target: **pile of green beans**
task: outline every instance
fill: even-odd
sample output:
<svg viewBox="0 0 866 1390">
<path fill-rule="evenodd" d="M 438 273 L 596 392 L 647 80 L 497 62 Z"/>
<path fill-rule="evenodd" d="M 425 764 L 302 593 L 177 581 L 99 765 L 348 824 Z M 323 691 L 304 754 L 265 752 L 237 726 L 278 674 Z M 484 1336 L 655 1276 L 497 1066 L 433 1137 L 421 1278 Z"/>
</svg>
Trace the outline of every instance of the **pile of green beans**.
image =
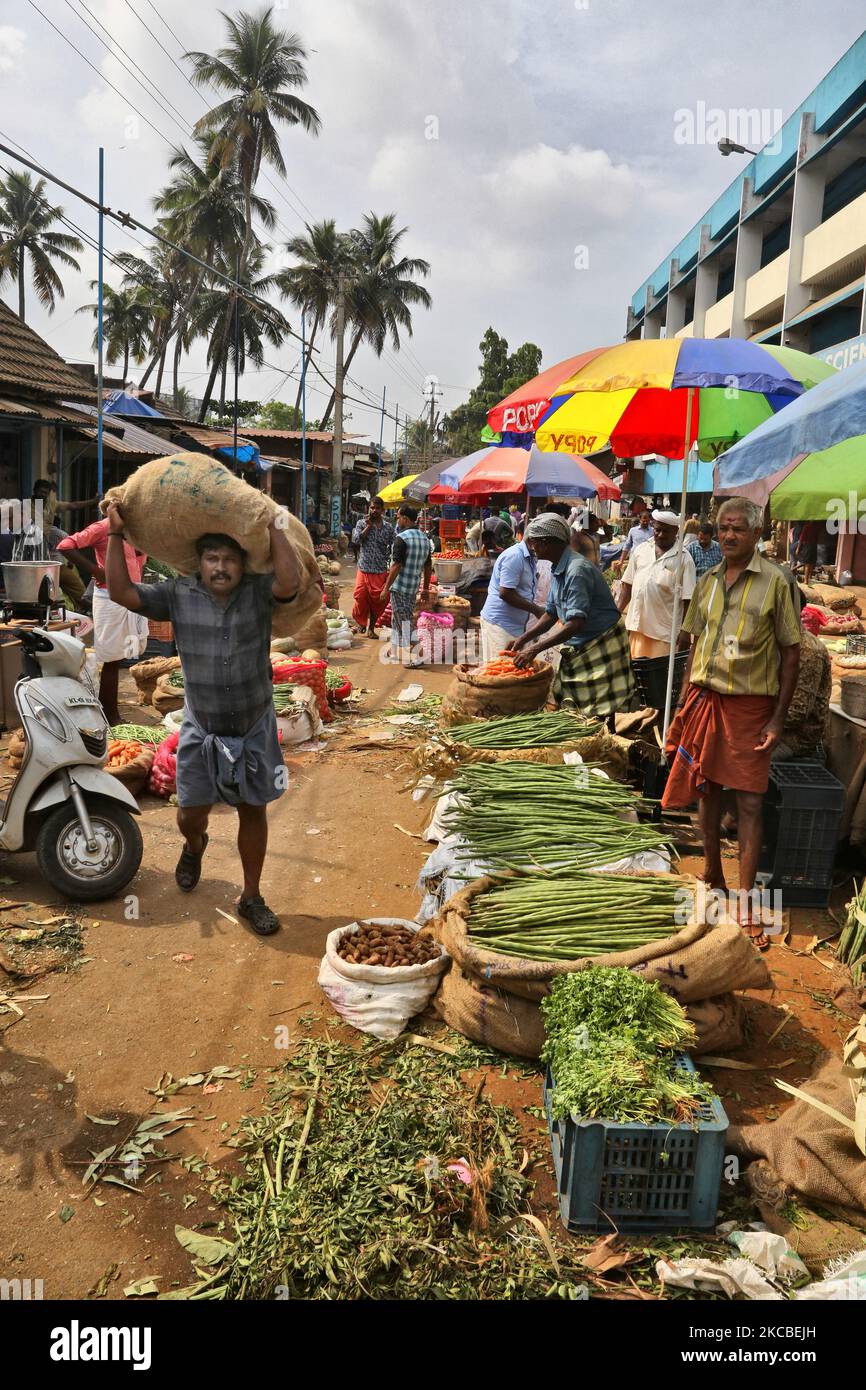
<svg viewBox="0 0 866 1390">
<path fill-rule="evenodd" d="M 561 712 L 536 712 L 511 716 L 507 716 L 453 726 L 446 733 L 447 740 L 482 749 L 501 750 L 544 747 L 568 743 L 598 733 L 600 726 L 597 722 L 587 723 L 572 715 Z"/>
<path fill-rule="evenodd" d="M 464 842 L 456 854 L 461 859 L 478 859 L 500 868 L 521 868 L 565 863 L 574 868 L 596 867 L 639 852 L 662 848 L 670 843 L 658 826 L 621 818 L 624 811 L 637 808 L 641 800 L 630 788 L 594 773 L 591 765 L 555 766 L 518 762 L 464 765 L 450 781 L 458 801 L 444 816 L 448 829 Z"/>
<path fill-rule="evenodd" d="M 672 876 L 599 875 L 575 870 L 547 875 L 539 874 L 502 883 L 473 898 L 468 923 L 470 939 L 477 947 L 505 955 L 537 960 L 569 960 L 629 950 L 666 937 L 681 929 L 688 919 L 686 892 L 694 891 L 688 880 Z"/>
</svg>

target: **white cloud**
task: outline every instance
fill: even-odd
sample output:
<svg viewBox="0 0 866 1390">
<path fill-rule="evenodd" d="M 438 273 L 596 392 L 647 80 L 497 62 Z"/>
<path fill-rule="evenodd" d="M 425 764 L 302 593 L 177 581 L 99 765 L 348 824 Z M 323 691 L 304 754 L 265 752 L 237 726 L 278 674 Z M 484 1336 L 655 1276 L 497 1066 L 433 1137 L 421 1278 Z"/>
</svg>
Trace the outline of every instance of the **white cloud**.
<svg viewBox="0 0 866 1390">
<path fill-rule="evenodd" d="M 26 37 L 25 32 L 12 26 L 2 25 L 0 29 L 0 71 L 7 72 L 15 69 L 23 57 Z"/>
</svg>

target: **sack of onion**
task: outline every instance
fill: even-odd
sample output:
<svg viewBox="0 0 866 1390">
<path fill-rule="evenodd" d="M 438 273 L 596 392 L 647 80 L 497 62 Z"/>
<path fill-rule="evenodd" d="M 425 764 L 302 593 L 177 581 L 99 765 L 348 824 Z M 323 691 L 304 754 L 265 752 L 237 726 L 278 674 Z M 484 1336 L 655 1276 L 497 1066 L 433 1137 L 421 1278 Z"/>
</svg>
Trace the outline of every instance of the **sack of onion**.
<svg viewBox="0 0 866 1390">
<path fill-rule="evenodd" d="M 397 1037 L 411 1018 L 424 1010 L 435 992 L 450 959 L 444 949 L 415 923 L 402 919 L 367 919 L 329 933 L 317 981 L 337 1013 L 353 1027 L 385 1040 Z"/>
</svg>

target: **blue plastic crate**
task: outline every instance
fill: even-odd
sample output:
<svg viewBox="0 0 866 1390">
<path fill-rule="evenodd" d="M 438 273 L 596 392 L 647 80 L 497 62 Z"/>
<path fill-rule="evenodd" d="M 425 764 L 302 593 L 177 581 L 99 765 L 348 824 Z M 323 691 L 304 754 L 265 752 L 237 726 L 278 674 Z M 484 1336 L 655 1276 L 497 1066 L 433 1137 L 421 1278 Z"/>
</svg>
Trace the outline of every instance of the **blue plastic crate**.
<svg viewBox="0 0 866 1390">
<path fill-rule="evenodd" d="M 684 1229 L 707 1230 L 714 1229 L 724 1160 L 728 1119 L 718 1098 L 700 1109 L 693 1125 L 618 1123 L 598 1119 L 554 1118 L 551 1101 L 555 1083 L 549 1068 L 545 1076 L 544 1091 L 562 1222 L 571 1233 L 601 1232 L 646 1233 Z M 686 1054 L 676 1054 L 676 1066 L 693 1073 L 696 1067 Z"/>
</svg>

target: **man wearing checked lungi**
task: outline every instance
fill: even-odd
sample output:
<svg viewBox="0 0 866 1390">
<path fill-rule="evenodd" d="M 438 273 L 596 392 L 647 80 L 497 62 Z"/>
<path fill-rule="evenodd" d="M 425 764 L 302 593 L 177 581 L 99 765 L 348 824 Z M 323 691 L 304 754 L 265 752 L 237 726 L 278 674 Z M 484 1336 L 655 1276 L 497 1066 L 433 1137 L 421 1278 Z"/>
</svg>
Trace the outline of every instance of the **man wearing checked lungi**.
<svg viewBox="0 0 866 1390">
<path fill-rule="evenodd" d="M 704 878 L 710 890 L 726 891 L 720 845 L 723 788 L 736 792 L 739 851 L 739 896 L 741 924 L 760 951 L 770 945 L 761 927 L 761 908 L 753 910 L 750 897 L 755 882 L 762 841 L 762 801 L 768 785 L 771 757 L 780 740 L 798 676 L 801 634 L 785 572 L 756 549 L 762 528 L 762 510 L 746 498 L 730 498 L 720 506 L 716 523 L 723 560 L 699 578 L 681 630 L 691 635 L 691 648 L 677 711 L 669 730 L 666 750 L 671 768 L 661 805 L 681 808 L 697 800 L 704 843 Z"/>
<path fill-rule="evenodd" d="M 116 604 L 152 619 L 172 621 L 184 673 L 185 706 L 177 753 L 178 826 L 185 842 L 174 874 L 179 888 L 188 893 L 197 886 L 208 841 L 207 826 L 214 802 L 235 806 L 239 817 L 238 844 L 245 885 L 236 909 L 258 935 L 269 935 L 278 930 L 279 922 L 260 894 L 260 880 L 268 842 L 267 804 L 280 796 L 286 787 L 285 769 L 277 733 L 269 652 L 273 605 L 290 605 L 297 596 L 301 578 L 299 564 L 277 517 L 269 528 L 272 572 L 251 575 L 244 570 L 245 551 L 227 534 L 206 534 L 196 540 L 199 573 L 147 586 L 131 581 L 124 552 L 122 511 L 116 503 L 108 505 L 109 541 L 105 568 L 110 596 Z"/>
<path fill-rule="evenodd" d="M 602 571 L 571 548 L 568 521 L 553 513 L 542 513 L 526 526 L 525 540 L 532 543 L 538 559 L 552 562 L 551 584 L 544 615 L 535 621 L 524 634 L 510 644 L 517 666 L 525 666 L 547 649 L 562 643 L 560 665 L 553 682 L 553 697 L 562 708 L 576 710 L 611 720 L 617 712 L 630 711 L 635 700 L 627 634 Z"/>
</svg>

